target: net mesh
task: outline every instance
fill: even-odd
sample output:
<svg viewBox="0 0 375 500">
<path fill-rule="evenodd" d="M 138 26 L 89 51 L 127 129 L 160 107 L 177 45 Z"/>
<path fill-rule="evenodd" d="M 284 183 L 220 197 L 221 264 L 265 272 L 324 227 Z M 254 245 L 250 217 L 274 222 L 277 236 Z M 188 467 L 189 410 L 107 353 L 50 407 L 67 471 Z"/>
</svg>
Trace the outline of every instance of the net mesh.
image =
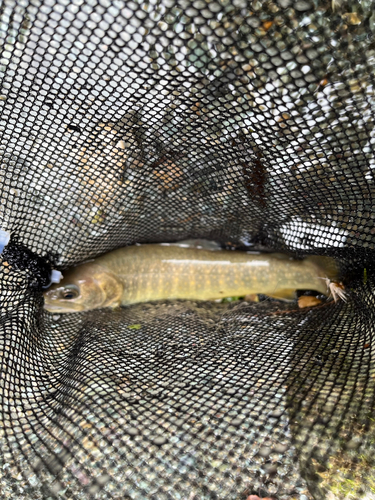
<svg viewBox="0 0 375 500">
<path fill-rule="evenodd" d="M 0 491 L 4 499 L 255 499 L 251 495 L 278 500 L 343 499 L 372 498 L 375 493 L 374 462 L 373 270 L 374 232 L 374 117 L 375 17 L 372 0 L 252 0 L 138 0 L 3 0 L 0 5 L 1 73 L 0 104 L 1 191 L 0 226 L 12 236 L 0 259 L 0 355 L 2 372 L 0 383 Z M 267 299 L 254 304 L 240 300 L 229 303 L 170 301 L 70 314 L 49 314 L 43 308 L 43 287 L 48 286 L 50 267 L 63 269 L 119 247 L 139 243 L 176 241 L 189 238 L 214 240 L 226 248 L 292 252 L 296 257 L 311 254 L 337 257 L 350 300 L 308 309 Z"/>
</svg>

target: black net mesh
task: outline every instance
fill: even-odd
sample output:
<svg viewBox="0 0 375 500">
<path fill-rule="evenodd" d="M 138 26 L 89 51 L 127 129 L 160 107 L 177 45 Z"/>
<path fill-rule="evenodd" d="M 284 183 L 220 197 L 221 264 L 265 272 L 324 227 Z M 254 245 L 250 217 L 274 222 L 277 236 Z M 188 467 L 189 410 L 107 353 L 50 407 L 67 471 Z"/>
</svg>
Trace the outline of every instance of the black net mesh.
<svg viewBox="0 0 375 500">
<path fill-rule="evenodd" d="M 12 236 L 1 257 L 0 492 L 3 499 L 256 499 L 295 500 L 372 498 L 375 493 L 374 460 L 374 301 L 373 282 L 374 223 L 374 119 L 375 17 L 373 0 L 213 0 L 3 0 L 0 4 L 1 59 L 0 226 Z M 252 303 L 240 300 L 229 303 L 170 301 L 70 314 L 48 314 L 43 308 L 43 286 L 47 286 L 51 267 L 63 269 L 116 248 L 137 243 L 178 241 L 189 238 L 214 240 L 226 248 L 292 252 L 297 258 L 310 253 L 338 258 L 349 301 L 308 309 L 270 300 Z"/>
</svg>

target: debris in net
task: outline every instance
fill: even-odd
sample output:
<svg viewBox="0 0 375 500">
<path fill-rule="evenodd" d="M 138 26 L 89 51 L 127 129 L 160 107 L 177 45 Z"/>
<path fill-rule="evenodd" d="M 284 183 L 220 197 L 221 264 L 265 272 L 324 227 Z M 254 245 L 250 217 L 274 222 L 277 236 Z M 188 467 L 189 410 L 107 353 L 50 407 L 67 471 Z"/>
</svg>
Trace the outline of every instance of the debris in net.
<svg viewBox="0 0 375 500">
<path fill-rule="evenodd" d="M 228 297 L 221 299 L 216 300 L 221 303 L 233 302 L 241 300 L 245 299 L 243 298 L 245 297 L 238 296 L 234 296 L 232 297 Z"/>
<path fill-rule="evenodd" d="M 258 294 L 247 294 L 244 298 L 245 301 L 248 302 L 259 302 L 259 298 Z"/>
<path fill-rule="evenodd" d="M 143 326 L 140 324 L 131 324 L 133 325 L 129 325 L 128 328 L 131 329 L 138 330 Z"/>
<path fill-rule="evenodd" d="M 347 24 L 350 25 L 357 25 L 361 24 L 362 20 L 358 15 L 356 12 L 351 12 L 343 14 L 342 13 L 342 17 Z"/>
<path fill-rule="evenodd" d="M 63 279 L 63 276 L 61 272 L 57 270 L 53 269 L 51 272 L 49 285 L 43 286 L 43 288 L 49 288 L 52 284 L 56 283 L 56 284 L 60 283 L 61 279 Z"/>
<path fill-rule="evenodd" d="M 52 270 L 51 275 L 51 283 L 59 283 L 63 277 L 62 273 L 60 271 L 56 270 Z"/>
<path fill-rule="evenodd" d="M 321 300 L 314 296 L 309 296 L 303 295 L 305 296 L 300 296 L 298 299 L 298 304 L 299 308 L 304 308 L 316 306 L 322 303 L 322 300 Z"/>
</svg>

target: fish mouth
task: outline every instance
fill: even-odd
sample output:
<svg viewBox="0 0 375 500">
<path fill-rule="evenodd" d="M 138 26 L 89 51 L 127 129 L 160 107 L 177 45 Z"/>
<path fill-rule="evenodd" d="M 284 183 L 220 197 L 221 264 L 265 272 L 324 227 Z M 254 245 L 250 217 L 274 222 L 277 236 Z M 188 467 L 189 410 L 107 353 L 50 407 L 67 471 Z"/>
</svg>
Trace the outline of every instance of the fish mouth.
<svg viewBox="0 0 375 500">
<path fill-rule="evenodd" d="M 62 312 L 67 313 L 71 312 L 71 313 L 83 311 L 84 309 L 82 305 L 78 304 L 72 304 L 66 305 L 56 304 L 45 302 L 44 307 L 44 309 L 51 313 L 60 313 L 58 312 L 64 313 Z"/>
</svg>

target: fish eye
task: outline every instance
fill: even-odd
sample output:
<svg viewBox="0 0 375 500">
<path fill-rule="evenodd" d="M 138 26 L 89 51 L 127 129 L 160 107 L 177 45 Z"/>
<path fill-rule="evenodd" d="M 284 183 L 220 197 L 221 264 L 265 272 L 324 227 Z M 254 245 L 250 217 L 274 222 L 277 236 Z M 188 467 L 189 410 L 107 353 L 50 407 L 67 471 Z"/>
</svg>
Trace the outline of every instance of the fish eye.
<svg viewBox="0 0 375 500">
<path fill-rule="evenodd" d="M 77 286 L 73 285 L 68 285 L 70 286 L 66 286 L 60 293 L 62 298 L 68 300 L 74 299 L 78 297 L 79 295 L 79 289 Z"/>
</svg>

